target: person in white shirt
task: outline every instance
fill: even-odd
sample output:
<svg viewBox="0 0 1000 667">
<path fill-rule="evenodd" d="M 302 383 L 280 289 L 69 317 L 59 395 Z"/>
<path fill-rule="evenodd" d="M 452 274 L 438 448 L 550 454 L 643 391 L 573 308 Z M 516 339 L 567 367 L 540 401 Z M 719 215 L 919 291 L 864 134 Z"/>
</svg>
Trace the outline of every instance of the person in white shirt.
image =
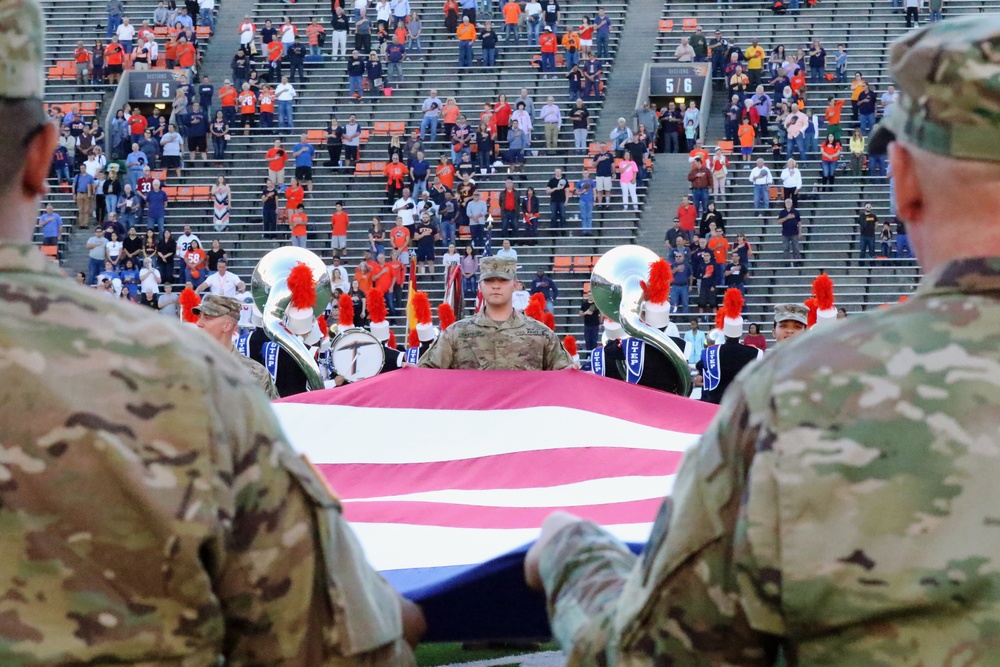
<svg viewBox="0 0 1000 667">
<path fill-rule="evenodd" d="M 116 31 L 119 41 L 126 53 L 132 54 L 133 46 L 133 42 L 136 32 L 135 27 L 131 25 L 127 17 L 123 17 L 121 26 L 120 24 Z"/>
<path fill-rule="evenodd" d="M 377 22 L 384 22 L 388 27 L 391 15 L 391 7 L 387 0 L 380 0 L 376 5 L 376 18 Z"/>
<path fill-rule="evenodd" d="M 211 294 L 219 296 L 236 298 L 237 294 L 237 287 L 241 284 L 245 285 L 239 277 L 232 273 L 228 272 L 228 266 L 225 259 L 219 259 L 217 265 L 217 272 L 208 276 L 204 282 L 195 290 L 200 293 L 209 290 Z"/>
<path fill-rule="evenodd" d="M 297 96 L 297 92 L 294 87 L 289 81 L 286 75 L 278 85 L 275 90 L 275 97 L 277 101 L 279 114 L 278 125 L 283 128 L 293 128 L 293 101 Z"/>
<path fill-rule="evenodd" d="M 515 281 L 515 290 L 512 295 L 512 306 L 516 311 L 523 312 L 530 302 L 530 293 L 526 290 L 520 281 Z"/>
<path fill-rule="evenodd" d="M 255 36 L 256 28 L 249 15 L 245 15 L 244 19 L 239 28 L 240 36 L 240 43 L 244 50 L 249 55 L 251 52 L 251 45 L 253 42 Z"/>
<path fill-rule="evenodd" d="M 542 13 L 543 9 L 541 4 L 535 0 L 530 0 L 525 4 L 524 12 L 527 28 L 529 45 L 538 45 L 542 23 Z"/>
<path fill-rule="evenodd" d="M 201 24 L 209 27 L 212 34 L 214 34 L 215 28 L 215 17 L 214 12 L 215 4 L 215 0 L 198 0 L 200 20 Z"/>
<path fill-rule="evenodd" d="M 799 191 L 802 185 L 802 178 L 801 171 L 797 169 L 797 165 L 795 160 L 788 160 L 786 168 L 782 170 L 780 177 L 784 191 L 783 198 L 788 199 L 792 199 L 793 205 L 797 207 Z"/>
<path fill-rule="evenodd" d="M 391 211 L 402 220 L 402 225 L 408 228 L 412 227 L 415 222 L 416 208 L 416 204 L 411 197 L 409 188 L 403 188 L 402 197 L 395 202 Z"/>
<path fill-rule="evenodd" d="M 517 251 L 512 248 L 509 240 L 504 240 L 501 249 L 495 253 L 495 257 L 517 261 L 518 257 Z"/>
<path fill-rule="evenodd" d="M 241 282 L 237 287 L 237 292 L 235 298 L 241 303 L 241 307 L 238 325 L 239 329 L 250 329 L 255 327 L 254 315 L 258 311 L 251 293 L 246 291 L 246 285 Z"/>
<path fill-rule="evenodd" d="M 695 56 L 695 52 L 692 46 L 691 46 L 687 37 L 682 37 L 679 44 L 675 50 L 674 55 L 678 62 L 692 62 Z"/>
<path fill-rule="evenodd" d="M 766 210 L 769 206 L 769 202 L 770 192 L 769 188 L 773 183 L 773 177 L 769 169 L 762 158 L 756 159 L 756 165 L 750 172 L 748 179 L 753 186 L 754 192 L 754 209 L 760 211 Z M 758 213 L 759 217 L 763 216 L 763 213 Z"/>
<path fill-rule="evenodd" d="M 447 282 L 451 266 L 458 266 L 461 259 L 461 254 L 457 252 L 456 245 L 454 243 L 449 244 L 447 252 L 441 257 L 445 281 Z"/>
<path fill-rule="evenodd" d="M 557 148 L 558 133 L 562 122 L 562 115 L 560 109 L 555 103 L 554 97 L 548 96 L 546 104 L 540 109 L 540 119 L 544 124 L 545 141 L 547 149 L 553 149 Z"/>
<path fill-rule="evenodd" d="M 283 56 L 287 55 L 287 49 L 294 41 L 297 33 L 297 29 L 291 21 L 289 17 L 283 17 L 283 23 L 279 30 L 280 38 L 283 48 Z"/>
<path fill-rule="evenodd" d="M 143 266 L 139 273 L 140 283 L 140 290 L 143 292 L 149 292 L 153 294 L 159 294 L 159 285 L 161 281 L 161 273 L 152 265 L 152 258 L 147 257 L 143 261 Z"/>
<path fill-rule="evenodd" d="M 87 174 L 95 178 L 96 179 L 100 171 L 106 166 L 107 162 L 106 158 L 102 153 L 100 147 L 94 147 L 90 157 L 84 162 Z"/>
<path fill-rule="evenodd" d="M 330 276 L 331 290 L 339 289 L 344 293 L 350 292 L 350 281 L 347 269 L 341 265 L 340 257 L 334 256 L 332 266 L 328 267 L 328 272 Z"/>
<path fill-rule="evenodd" d="M 176 254 L 177 257 L 183 257 L 190 248 L 192 242 L 197 241 L 200 247 L 202 244 L 200 238 L 192 233 L 190 225 L 186 225 L 183 229 L 184 233 L 176 238 L 177 249 Z"/>
</svg>

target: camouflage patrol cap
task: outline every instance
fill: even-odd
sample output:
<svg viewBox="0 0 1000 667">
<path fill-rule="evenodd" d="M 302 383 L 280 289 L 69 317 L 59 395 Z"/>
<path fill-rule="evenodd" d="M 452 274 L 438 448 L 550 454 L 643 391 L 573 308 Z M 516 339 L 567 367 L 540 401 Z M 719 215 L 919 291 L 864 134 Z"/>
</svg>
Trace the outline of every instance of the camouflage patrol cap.
<svg viewBox="0 0 1000 667">
<path fill-rule="evenodd" d="M 779 304 L 774 306 L 774 316 L 773 321 L 775 325 L 785 321 L 796 321 L 808 327 L 808 310 L 804 305 L 796 303 L 789 303 L 787 304 Z"/>
<path fill-rule="evenodd" d="M 214 295 L 206 295 L 198 306 L 194 307 L 191 312 L 196 315 L 203 315 L 210 318 L 227 316 L 238 320 L 242 306 L 241 302 L 233 298 Z"/>
<path fill-rule="evenodd" d="M 43 51 L 44 39 L 44 20 L 38 0 L 0 0 L 0 99 L 42 99 L 44 95 L 45 72 Z"/>
<path fill-rule="evenodd" d="M 900 101 L 892 106 L 875 130 L 870 141 L 870 151 L 875 154 L 885 153 L 888 144 L 897 138 L 917 147 L 939 155 L 965 160 L 1000 161 L 1000 14 L 976 14 L 936 23 L 898 39 L 891 45 L 890 71 L 901 90 Z"/>
<path fill-rule="evenodd" d="M 499 278 L 507 280 L 514 280 L 516 276 L 516 260 L 493 257 L 488 257 L 480 260 L 480 281 L 484 281 L 491 278 Z"/>
</svg>

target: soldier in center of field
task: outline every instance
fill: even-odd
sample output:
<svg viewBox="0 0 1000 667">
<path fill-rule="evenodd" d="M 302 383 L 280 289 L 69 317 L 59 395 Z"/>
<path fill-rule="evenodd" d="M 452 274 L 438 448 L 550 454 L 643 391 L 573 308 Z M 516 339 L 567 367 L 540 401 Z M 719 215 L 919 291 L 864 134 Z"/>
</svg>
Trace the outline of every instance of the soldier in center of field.
<svg viewBox="0 0 1000 667">
<path fill-rule="evenodd" d="M 232 334 L 238 327 L 242 303 L 234 298 L 212 295 L 206 295 L 200 304 L 192 309 L 193 314 L 200 316 L 196 325 L 210 335 L 231 352 L 265 392 L 270 399 L 275 400 L 280 398 L 270 374 L 262 364 L 239 353 L 232 344 Z"/>
<path fill-rule="evenodd" d="M 418 366 L 428 368 L 498 370 L 559 370 L 573 367 L 573 362 L 556 335 L 543 324 L 515 310 L 512 303 L 516 273 L 516 261 L 489 257 L 480 261 L 480 288 L 483 292 L 484 306 L 480 313 L 461 320 L 442 332 L 438 339 L 420 359 Z"/>
</svg>

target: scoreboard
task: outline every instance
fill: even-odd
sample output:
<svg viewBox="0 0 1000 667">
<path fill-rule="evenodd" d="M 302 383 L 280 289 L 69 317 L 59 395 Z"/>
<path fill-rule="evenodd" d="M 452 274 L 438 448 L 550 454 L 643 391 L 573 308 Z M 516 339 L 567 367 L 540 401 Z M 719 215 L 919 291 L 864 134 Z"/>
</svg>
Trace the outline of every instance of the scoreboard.
<svg viewBox="0 0 1000 667">
<path fill-rule="evenodd" d="M 131 70 L 129 74 L 128 89 L 128 101 L 142 103 L 171 102 L 176 94 L 178 73 L 164 70 L 140 71 Z"/>
<path fill-rule="evenodd" d="M 680 63 L 678 64 L 651 65 L 649 69 L 649 97 L 701 97 L 705 87 L 710 77 L 710 63 Z"/>
</svg>

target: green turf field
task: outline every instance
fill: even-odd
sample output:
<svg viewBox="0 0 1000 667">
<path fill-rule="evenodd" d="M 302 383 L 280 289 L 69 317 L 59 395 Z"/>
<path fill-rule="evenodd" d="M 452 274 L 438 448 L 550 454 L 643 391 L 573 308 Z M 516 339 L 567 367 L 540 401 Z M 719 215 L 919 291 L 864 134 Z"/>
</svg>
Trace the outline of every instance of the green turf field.
<svg viewBox="0 0 1000 667">
<path fill-rule="evenodd" d="M 461 643 L 439 643 L 435 644 L 421 644 L 416 651 L 417 664 L 421 667 L 429 667 L 482 660 L 486 660 L 535 652 L 557 650 L 558 646 L 554 643 L 543 644 L 539 649 L 527 649 L 510 647 L 506 648 L 502 647 L 467 650 L 463 649 Z M 510 665 L 517 665 L 519 661 L 512 661 Z"/>
</svg>

